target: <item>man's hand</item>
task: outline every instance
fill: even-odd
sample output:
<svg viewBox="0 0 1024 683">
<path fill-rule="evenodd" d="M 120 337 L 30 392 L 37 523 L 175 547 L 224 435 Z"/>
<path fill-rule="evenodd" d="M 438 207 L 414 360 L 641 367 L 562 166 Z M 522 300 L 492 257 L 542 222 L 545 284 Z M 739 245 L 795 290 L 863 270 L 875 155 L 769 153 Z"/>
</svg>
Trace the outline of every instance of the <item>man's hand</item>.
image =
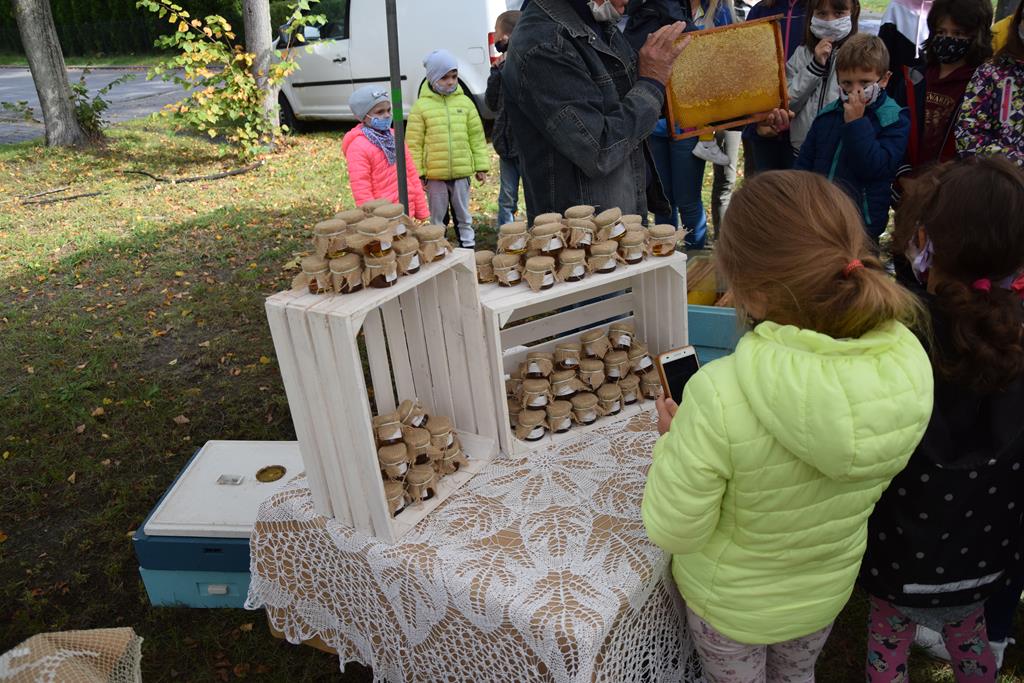
<svg viewBox="0 0 1024 683">
<path fill-rule="evenodd" d="M 849 96 L 848 101 L 844 103 L 843 107 L 844 111 L 844 121 L 847 123 L 858 120 L 864 116 L 868 98 L 859 86 Z"/>
<path fill-rule="evenodd" d="M 775 137 L 789 129 L 792 119 L 795 118 L 795 113 L 791 111 L 782 109 L 773 109 L 765 120 L 757 124 L 756 131 L 761 137 Z"/>
<path fill-rule="evenodd" d="M 833 48 L 832 40 L 827 39 L 821 39 L 814 49 L 814 59 L 818 64 L 820 66 L 824 66 L 832 52 Z"/>
<path fill-rule="evenodd" d="M 672 421 L 678 409 L 678 405 L 670 398 L 666 398 L 663 393 L 656 400 L 656 406 L 658 414 L 658 426 L 659 434 L 664 434 L 668 432 Z"/>
<path fill-rule="evenodd" d="M 475 177 L 478 182 L 482 183 L 486 180 L 487 172 L 483 171 L 478 171 L 475 173 Z"/>
<path fill-rule="evenodd" d="M 663 27 L 649 36 L 639 52 L 638 71 L 639 77 L 653 79 L 665 86 L 668 82 L 674 61 L 683 51 L 690 42 L 690 36 L 678 41 L 686 26 L 685 22 L 677 22 Z"/>
</svg>

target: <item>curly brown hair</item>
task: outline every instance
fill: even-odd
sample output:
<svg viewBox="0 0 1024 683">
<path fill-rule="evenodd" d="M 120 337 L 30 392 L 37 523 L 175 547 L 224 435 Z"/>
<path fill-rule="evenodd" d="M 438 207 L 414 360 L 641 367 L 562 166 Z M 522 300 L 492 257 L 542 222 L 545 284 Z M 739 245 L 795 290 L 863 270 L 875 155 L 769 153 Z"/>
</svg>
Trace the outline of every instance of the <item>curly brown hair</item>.
<svg viewBox="0 0 1024 683">
<path fill-rule="evenodd" d="M 969 158 L 936 167 L 910 186 L 897 213 L 897 230 L 903 234 L 922 227 L 932 243 L 935 305 L 949 325 L 951 339 L 949 348 L 933 347 L 933 360 L 940 377 L 982 393 L 996 392 L 1024 374 L 1024 309 L 1018 293 L 993 285 L 989 292 L 971 286 L 979 279 L 999 280 L 1017 274 L 1024 266 L 1024 230 L 1020 229 L 1024 208 L 1024 172 L 1002 156 Z"/>
</svg>

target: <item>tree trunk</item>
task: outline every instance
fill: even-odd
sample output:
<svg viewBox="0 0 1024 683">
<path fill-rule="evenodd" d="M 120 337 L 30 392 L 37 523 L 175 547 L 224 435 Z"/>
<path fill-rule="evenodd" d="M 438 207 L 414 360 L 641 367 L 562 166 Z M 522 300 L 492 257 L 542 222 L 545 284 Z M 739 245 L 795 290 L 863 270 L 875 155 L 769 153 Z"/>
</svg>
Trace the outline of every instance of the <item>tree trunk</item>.
<svg viewBox="0 0 1024 683">
<path fill-rule="evenodd" d="M 15 15 L 20 35 L 43 112 L 46 142 L 48 146 L 72 146 L 88 142 L 88 137 L 77 121 L 71 99 L 71 90 L 67 80 L 66 67 L 48 0 L 14 0 Z"/>
<path fill-rule="evenodd" d="M 995 13 L 995 20 L 998 21 L 1008 16 L 1014 12 L 1020 0 L 998 0 L 998 2 Z"/>
<path fill-rule="evenodd" d="M 276 109 L 278 88 L 267 83 L 267 77 L 273 54 L 273 34 L 271 23 L 269 0 L 243 0 L 243 15 L 246 44 L 246 51 L 256 56 L 252 68 L 258 84 L 265 94 L 264 104 L 267 120 L 274 125 L 278 125 L 278 114 Z"/>
</svg>

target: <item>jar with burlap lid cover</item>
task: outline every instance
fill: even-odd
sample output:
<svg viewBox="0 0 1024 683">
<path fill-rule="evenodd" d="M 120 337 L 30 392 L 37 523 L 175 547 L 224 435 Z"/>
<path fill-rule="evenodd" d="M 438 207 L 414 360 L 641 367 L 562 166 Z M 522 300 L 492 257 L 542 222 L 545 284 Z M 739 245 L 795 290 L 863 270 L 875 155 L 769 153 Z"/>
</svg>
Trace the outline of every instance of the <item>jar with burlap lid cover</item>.
<svg viewBox="0 0 1024 683">
<path fill-rule="evenodd" d="M 587 392 L 575 394 L 571 401 L 572 407 L 573 419 L 577 424 L 584 425 L 589 425 L 596 421 L 598 417 L 598 398 L 595 394 Z"/>
<path fill-rule="evenodd" d="M 524 379 L 521 384 L 517 398 L 519 399 L 524 409 L 537 409 L 542 408 L 548 404 L 551 400 L 550 385 L 549 381 L 545 379 Z"/>
<path fill-rule="evenodd" d="M 522 372 L 523 377 L 531 379 L 547 378 L 551 374 L 554 369 L 554 357 L 553 353 L 540 351 L 530 351 L 527 355 Z"/>
<path fill-rule="evenodd" d="M 580 362 L 579 371 L 579 380 L 590 390 L 595 390 L 605 382 L 605 370 L 603 360 L 595 358 L 585 358 Z"/>
<path fill-rule="evenodd" d="M 325 220 L 314 225 L 314 237 L 313 237 L 315 253 L 322 258 L 329 260 L 340 258 L 346 253 L 347 245 L 348 225 L 343 221 L 335 219 Z"/>
<path fill-rule="evenodd" d="M 554 359 L 557 368 L 561 370 L 574 369 L 577 367 L 582 356 L 582 343 L 575 341 L 565 341 L 556 343 L 554 351 Z"/>
<path fill-rule="evenodd" d="M 610 382 L 604 384 L 597 389 L 598 405 L 598 410 L 604 416 L 611 416 L 616 415 L 621 412 L 622 404 L 622 398 L 621 389 L 618 384 Z"/>
<path fill-rule="evenodd" d="M 591 272 L 602 273 L 609 273 L 615 270 L 619 262 L 623 262 L 618 253 L 618 242 L 610 240 L 608 241 L 598 242 L 591 246 L 588 262 L 588 267 Z"/>
<path fill-rule="evenodd" d="M 518 423 L 518 416 L 522 409 L 522 405 L 518 399 L 513 397 L 506 398 L 510 424 L 511 428 L 515 428 Z"/>
<path fill-rule="evenodd" d="M 632 344 L 635 338 L 635 326 L 633 322 L 624 320 L 619 320 L 610 324 L 608 331 L 609 342 L 612 348 L 618 350 L 628 350 Z"/>
<path fill-rule="evenodd" d="M 405 212 L 405 206 L 399 203 L 388 203 L 376 208 L 372 211 L 373 216 L 386 219 L 391 227 L 393 228 L 395 237 L 398 238 L 407 234 L 407 223 L 403 220 Z"/>
<path fill-rule="evenodd" d="M 675 251 L 678 243 L 685 234 L 685 230 L 679 230 L 674 226 L 666 224 L 659 224 L 649 228 L 647 238 L 647 250 L 650 255 L 663 257 L 672 255 Z"/>
<path fill-rule="evenodd" d="M 533 223 L 534 227 L 554 223 L 562 223 L 562 214 L 552 212 L 541 214 L 535 218 Z"/>
<path fill-rule="evenodd" d="M 595 208 L 590 205 L 575 205 L 565 210 L 564 215 L 566 220 L 578 219 L 585 220 L 593 220 L 595 213 Z"/>
<path fill-rule="evenodd" d="M 438 477 L 433 465 L 429 464 L 412 466 L 406 475 L 405 483 L 407 497 L 411 503 L 417 503 L 428 500 L 434 496 Z"/>
<path fill-rule="evenodd" d="M 360 251 L 365 257 L 380 257 L 392 253 L 392 244 L 395 239 L 394 229 L 389 224 L 387 220 L 379 217 L 372 216 L 366 218 L 355 225 L 347 240 L 347 248 L 352 251 Z"/>
<path fill-rule="evenodd" d="M 507 253 L 499 253 L 492 260 L 492 267 L 494 274 L 499 286 L 510 287 L 520 283 L 522 280 L 520 256 L 515 254 Z"/>
<path fill-rule="evenodd" d="M 407 503 L 406 499 L 404 482 L 400 481 L 386 480 L 384 486 L 385 497 L 387 502 L 390 515 L 394 517 L 404 510 Z"/>
<path fill-rule="evenodd" d="M 420 245 L 418 240 L 412 235 L 407 235 L 398 239 L 393 243 L 393 247 L 396 257 L 399 272 L 404 275 L 411 275 L 416 273 L 420 270 L 421 264 L 421 260 L 419 254 Z"/>
<path fill-rule="evenodd" d="M 551 402 L 546 408 L 547 420 L 547 427 L 552 434 L 559 434 L 567 432 L 572 427 L 572 405 L 570 401 L 564 400 L 560 400 Z"/>
<path fill-rule="evenodd" d="M 359 208 L 367 215 L 372 215 L 379 208 L 393 203 L 388 199 L 384 198 L 376 198 L 360 205 Z"/>
<path fill-rule="evenodd" d="M 409 468 L 409 457 L 407 445 L 405 443 L 399 442 L 400 443 L 378 447 L 378 459 L 380 467 L 385 477 L 392 480 L 400 480 L 406 476 Z"/>
<path fill-rule="evenodd" d="M 399 405 L 396 412 L 402 424 L 409 427 L 423 427 L 428 417 L 422 405 L 417 400 L 405 399 Z"/>
<path fill-rule="evenodd" d="M 642 227 L 643 225 L 643 217 L 638 214 L 623 214 L 620 220 L 627 228 L 628 231 L 631 225 L 632 226 L 638 225 Z"/>
<path fill-rule="evenodd" d="M 403 437 L 402 424 L 399 418 L 397 411 L 394 411 L 376 416 L 372 418 L 372 424 L 378 446 L 391 445 L 401 442 Z"/>
<path fill-rule="evenodd" d="M 526 222 L 513 222 L 500 226 L 497 241 L 497 250 L 499 254 L 513 254 L 517 255 L 525 253 L 528 247 L 529 234 Z"/>
<path fill-rule="evenodd" d="M 379 257 L 363 256 L 363 285 L 374 288 L 387 288 L 392 286 L 397 282 L 398 274 L 398 263 L 396 254 L 392 251 Z"/>
<path fill-rule="evenodd" d="M 536 251 L 538 255 L 556 257 L 560 254 L 565 245 L 564 241 L 563 226 L 559 223 L 550 223 L 545 225 L 534 226 L 528 244 L 528 249 L 532 251 Z"/>
<path fill-rule="evenodd" d="M 366 218 L 366 214 L 360 209 L 351 209 L 347 210 L 344 210 L 334 215 L 333 219 L 342 221 L 347 224 L 349 232 L 352 232 L 355 224 Z"/>
<path fill-rule="evenodd" d="M 564 370 L 557 370 L 552 373 L 549 379 L 551 394 L 555 399 L 563 399 L 568 400 L 576 393 L 585 389 L 585 385 L 579 379 L 575 368 Z"/>
<path fill-rule="evenodd" d="M 301 272 L 292 280 L 292 289 L 298 291 L 304 290 L 314 294 L 319 294 L 330 292 L 332 288 L 329 265 L 327 261 L 321 257 L 314 255 L 302 258 L 300 262 Z"/>
<path fill-rule="evenodd" d="M 618 384 L 622 394 L 622 400 L 624 405 L 632 405 L 642 398 L 640 394 L 639 387 L 640 381 L 639 377 L 633 374 L 628 374 L 619 380 Z"/>
<path fill-rule="evenodd" d="M 596 235 L 597 229 L 593 221 L 586 219 L 566 219 L 566 226 L 568 233 L 567 241 L 570 247 L 587 250 L 597 241 Z"/>
<path fill-rule="evenodd" d="M 626 233 L 626 229 L 625 224 L 621 222 L 622 213 L 620 209 L 616 208 L 610 208 L 596 215 L 593 219 L 593 221 L 597 229 L 596 236 L 597 241 L 606 241 L 610 240 L 617 241 Z"/>
<path fill-rule="evenodd" d="M 496 279 L 492 262 L 495 256 L 494 252 L 489 250 L 482 250 L 475 253 L 475 262 L 477 278 L 478 283 L 482 284 L 493 283 Z"/>
<path fill-rule="evenodd" d="M 604 358 L 604 368 L 606 380 L 611 381 L 617 381 L 629 373 L 629 360 L 627 351 L 619 350 L 612 350 L 607 353 Z"/>
<path fill-rule="evenodd" d="M 431 446 L 431 434 L 426 428 L 406 427 L 404 431 L 403 441 L 408 448 L 409 454 L 410 464 L 423 464 L 429 461 L 429 457 L 428 450 Z"/>
<path fill-rule="evenodd" d="M 561 252 L 559 259 L 559 268 L 556 275 L 558 280 L 564 282 L 577 282 L 583 279 L 587 275 L 586 252 L 581 249 L 566 249 Z"/>
<path fill-rule="evenodd" d="M 628 230 L 619 241 L 619 245 L 618 252 L 623 261 L 628 265 L 634 265 L 643 261 L 646 255 L 646 250 L 645 248 L 646 236 L 645 232 L 640 225 L 640 230 L 632 231 Z"/>
<path fill-rule="evenodd" d="M 582 345 L 583 356 L 586 358 L 595 358 L 602 359 L 610 349 L 611 345 L 608 339 L 606 330 L 602 328 L 596 328 L 583 333 L 580 337 L 580 341 Z"/>
<path fill-rule="evenodd" d="M 444 450 L 441 461 L 434 465 L 440 475 L 449 475 L 455 473 L 462 467 L 468 466 L 469 462 L 467 457 L 460 442 L 457 439 L 454 444 L 448 448 Z"/>
<path fill-rule="evenodd" d="M 548 256 L 536 256 L 531 258 L 527 259 L 523 276 L 530 288 L 535 292 L 551 288 L 555 282 L 555 259 Z"/>
<path fill-rule="evenodd" d="M 642 397 L 650 399 L 656 399 L 662 394 L 662 385 L 658 373 L 653 372 L 649 372 L 640 376 L 640 390 Z"/>
<path fill-rule="evenodd" d="M 431 415 L 427 421 L 426 428 L 430 434 L 431 445 L 442 450 L 451 446 L 457 439 L 450 417 L 439 415 Z"/>
<path fill-rule="evenodd" d="M 525 441 L 532 442 L 540 440 L 545 435 L 546 429 L 546 414 L 545 410 L 534 410 L 524 408 L 519 414 L 515 434 L 518 439 Z"/>
<path fill-rule="evenodd" d="M 630 367 L 631 371 L 639 376 L 650 372 L 654 370 L 654 364 L 646 345 L 638 340 L 634 339 L 628 352 Z"/>
<path fill-rule="evenodd" d="M 430 263 L 442 259 L 453 249 L 445 238 L 445 227 L 437 225 L 422 225 L 415 230 L 415 235 L 420 244 L 420 255 L 422 263 Z"/>
<path fill-rule="evenodd" d="M 363 262 L 360 254 L 350 253 L 330 261 L 329 266 L 332 287 L 333 291 L 339 294 L 347 294 L 359 291 L 363 288 L 362 280 L 363 268 Z"/>
</svg>

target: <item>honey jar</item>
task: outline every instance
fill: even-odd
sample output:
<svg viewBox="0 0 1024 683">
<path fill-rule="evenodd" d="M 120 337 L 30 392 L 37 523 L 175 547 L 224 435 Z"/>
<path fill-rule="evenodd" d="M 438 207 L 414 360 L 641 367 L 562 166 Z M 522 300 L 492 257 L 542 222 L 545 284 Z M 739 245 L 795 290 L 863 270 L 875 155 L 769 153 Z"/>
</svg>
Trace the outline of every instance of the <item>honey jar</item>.
<svg viewBox="0 0 1024 683">
<path fill-rule="evenodd" d="M 559 434 L 568 432 L 572 425 L 572 405 L 570 401 L 564 400 L 559 401 L 554 401 L 546 407 L 547 423 L 549 431 L 553 434 Z"/>
<path fill-rule="evenodd" d="M 569 369 L 567 370 L 557 370 L 552 373 L 549 379 L 551 395 L 556 399 L 561 399 L 568 400 L 579 391 L 583 390 L 585 387 L 579 379 L 575 369 Z"/>
<path fill-rule="evenodd" d="M 561 223 L 550 223 L 534 227 L 530 238 L 528 242 L 528 248 L 532 251 L 536 251 L 538 255 L 556 257 L 560 254 L 564 247 L 563 230 Z"/>
<path fill-rule="evenodd" d="M 420 244 L 416 238 L 410 235 L 397 239 L 393 244 L 393 248 L 397 259 L 398 272 L 404 275 L 411 275 L 416 273 L 420 270 L 421 264 L 419 253 Z"/>
<path fill-rule="evenodd" d="M 540 215 L 539 215 L 534 219 L 533 226 L 535 227 L 543 225 L 562 222 L 562 215 L 558 213 L 545 213 Z"/>
<path fill-rule="evenodd" d="M 620 209 L 616 208 L 611 208 L 600 213 L 593 218 L 593 222 L 597 228 L 596 237 L 597 241 L 602 241 L 613 240 L 618 242 L 626 232 L 626 227 L 621 221 L 622 213 Z"/>
<path fill-rule="evenodd" d="M 510 425 L 514 430 L 518 423 L 518 417 L 522 409 L 521 403 L 517 399 L 509 397 L 511 398 L 507 398 L 507 405 L 510 423 Z"/>
<path fill-rule="evenodd" d="M 543 379 L 549 377 L 554 368 L 554 354 L 547 352 L 533 351 L 528 352 L 523 373 L 523 378 L 536 379 Z"/>
<path fill-rule="evenodd" d="M 350 232 L 355 224 L 363 220 L 367 215 L 360 209 L 351 209 L 337 213 L 333 218 L 336 220 L 340 220 L 346 223 Z"/>
<path fill-rule="evenodd" d="M 397 412 L 391 412 L 374 417 L 372 420 L 378 446 L 389 446 L 401 443 L 403 438 L 402 425 Z"/>
<path fill-rule="evenodd" d="M 669 256 L 674 253 L 681 233 L 674 226 L 665 224 L 660 224 L 652 227 L 648 230 L 647 241 L 648 253 L 653 256 Z"/>
<path fill-rule="evenodd" d="M 580 366 L 578 374 L 580 382 L 589 390 L 595 390 L 603 384 L 605 380 L 605 367 L 602 360 L 593 358 L 585 358 L 580 362 Z"/>
<path fill-rule="evenodd" d="M 374 209 L 372 213 L 373 216 L 383 218 L 387 221 L 392 230 L 395 237 L 398 238 L 407 234 L 407 229 L 403 220 L 405 208 L 401 203 L 388 203 Z"/>
<path fill-rule="evenodd" d="M 438 415 L 431 415 L 427 422 L 426 427 L 430 434 L 431 445 L 439 449 L 443 450 L 449 447 L 455 442 L 456 438 L 450 418 Z"/>
<path fill-rule="evenodd" d="M 475 260 L 477 277 L 478 283 L 482 284 L 493 283 L 496 279 L 492 262 L 495 256 L 494 252 L 489 250 L 482 250 L 475 253 Z"/>
<path fill-rule="evenodd" d="M 420 403 L 417 401 L 406 399 L 401 402 L 396 411 L 402 424 L 409 427 L 423 427 L 428 417 Z"/>
<path fill-rule="evenodd" d="M 360 205 L 359 208 L 368 216 L 373 214 L 379 208 L 391 204 L 390 200 L 383 198 L 377 198 Z"/>
<path fill-rule="evenodd" d="M 588 219 L 570 219 L 566 221 L 568 232 L 568 243 L 571 248 L 589 249 L 592 244 L 597 241 L 596 236 L 597 229 L 594 223 Z"/>
<path fill-rule="evenodd" d="M 632 372 L 638 375 L 642 375 L 651 372 L 654 368 L 654 363 L 645 344 L 634 339 L 634 340 L 628 352 L 629 361 Z"/>
<path fill-rule="evenodd" d="M 520 258 L 518 255 L 507 253 L 500 253 L 495 256 L 492 261 L 492 266 L 494 274 L 499 286 L 506 287 L 510 287 L 520 283 L 522 280 Z"/>
<path fill-rule="evenodd" d="M 534 292 L 549 289 L 555 284 L 555 259 L 549 256 L 536 256 L 531 258 L 527 259 L 523 276 L 527 283 Z"/>
<path fill-rule="evenodd" d="M 617 381 L 628 373 L 629 369 L 629 361 L 627 352 L 620 350 L 612 350 L 607 353 L 604 358 L 604 370 L 606 379 L 610 381 Z"/>
<path fill-rule="evenodd" d="M 587 271 L 586 260 L 586 252 L 582 249 L 564 249 L 561 253 L 559 259 L 559 268 L 557 276 L 560 281 L 567 282 L 577 282 L 581 280 L 585 277 Z"/>
<path fill-rule="evenodd" d="M 518 255 L 523 254 L 527 251 L 529 236 L 526 222 L 514 222 L 503 225 L 499 228 L 499 232 L 497 240 L 497 251 L 501 254 L 511 254 Z"/>
<path fill-rule="evenodd" d="M 623 405 L 631 405 L 636 403 L 639 398 L 639 386 L 640 380 L 636 375 L 628 374 L 619 380 L 618 384 L 622 394 L 622 399 Z"/>
<path fill-rule="evenodd" d="M 431 445 L 431 434 L 427 429 L 411 427 L 404 430 L 403 441 L 407 447 L 410 464 L 423 464 L 429 462 L 429 458 L 428 449 Z"/>
<path fill-rule="evenodd" d="M 443 259 L 451 250 L 451 246 L 445 238 L 445 227 L 437 225 L 423 225 L 416 229 L 415 235 L 420 244 L 420 256 L 422 263 L 429 263 Z"/>
<path fill-rule="evenodd" d="M 629 350 L 634 340 L 635 330 L 635 326 L 632 322 L 620 320 L 612 323 L 609 327 L 608 334 L 609 342 L 613 349 L 622 350 Z"/>
<path fill-rule="evenodd" d="M 317 255 L 328 260 L 339 258 L 346 254 L 346 239 L 348 231 L 347 225 L 344 221 L 333 219 L 317 223 L 314 227 L 314 245 Z"/>
<path fill-rule="evenodd" d="M 378 258 L 392 253 L 392 244 L 394 240 L 394 231 L 386 219 L 377 217 L 368 217 L 355 225 L 355 235 L 350 236 L 349 243 L 357 248 L 361 248 L 364 256 Z"/>
<path fill-rule="evenodd" d="M 569 207 L 564 213 L 565 218 L 568 220 L 578 219 L 589 220 L 593 219 L 595 212 L 595 207 L 588 205 L 576 205 L 578 206 Z"/>
<path fill-rule="evenodd" d="M 392 517 L 396 516 L 403 511 L 407 503 L 405 497 L 405 487 L 402 481 L 385 480 L 384 485 L 384 489 L 389 511 Z"/>
<path fill-rule="evenodd" d="M 542 408 L 548 404 L 551 399 L 549 380 L 543 379 L 524 379 L 521 384 L 518 397 L 524 409 L 533 409 Z"/>
<path fill-rule="evenodd" d="M 598 388 L 597 393 L 599 412 L 605 416 L 611 416 L 616 415 L 621 412 L 622 404 L 622 398 L 621 389 L 617 383 L 607 383 Z"/>
<path fill-rule="evenodd" d="M 576 369 L 582 356 L 582 345 L 578 342 L 560 342 L 555 345 L 554 356 L 556 367 L 561 370 Z"/>
<path fill-rule="evenodd" d="M 398 267 L 396 254 L 392 251 L 380 257 L 364 256 L 363 285 L 375 288 L 387 288 L 392 286 L 396 283 L 398 276 Z"/>
<path fill-rule="evenodd" d="M 640 392 L 643 397 L 649 399 L 656 399 L 662 394 L 662 385 L 658 373 L 648 372 L 640 376 Z"/>
<path fill-rule="evenodd" d="M 591 358 L 602 359 L 611 347 L 605 330 L 598 328 L 583 333 L 580 338 L 584 358 Z"/>
<path fill-rule="evenodd" d="M 588 266 L 591 272 L 602 273 L 612 273 L 616 268 L 619 257 L 617 252 L 619 243 L 611 240 L 594 243 L 591 247 L 588 262 Z"/>
<path fill-rule="evenodd" d="M 436 496 L 437 474 L 431 464 L 415 465 L 410 469 L 405 478 L 406 494 L 410 502 L 416 503 L 428 500 Z"/>
<path fill-rule="evenodd" d="M 534 442 L 543 438 L 547 429 L 546 424 L 546 414 L 545 410 L 533 410 L 524 408 L 519 414 L 515 433 L 516 437 L 523 441 Z"/>
<path fill-rule="evenodd" d="M 362 281 L 363 266 L 361 257 L 357 254 L 347 254 L 339 258 L 330 261 L 329 267 L 333 291 L 339 294 L 346 294 L 358 291 L 363 288 Z"/>
<path fill-rule="evenodd" d="M 642 229 L 634 231 L 628 231 L 623 235 L 619 241 L 618 253 L 624 262 L 629 265 L 634 265 L 643 261 L 645 254 L 645 234 Z"/>
<path fill-rule="evenodd" d="M 399 480 L 405 476 L 409 468 L 409 459 L 406 444 L 401 442 L 391 445 L 383 446 L 378 449 L 378 461 L 381 469 L 385 477 L 392 480 Z"/>
<path fill-rule="evenodd" d="M 597 420 L 598 416 L 597 408 L 598 404 L 598 397 L 592 393 L 587 392 L 576 394 L 571 400 L 573 416 L 574 421 L 578 424 L 583 425 L 588 425 L 593 423 Z"/>
<path fill-rule="evenodd" d="M 643 217 L 638 214 L 625 214 L 621 216 L 620 221 L 626 226 L 627 230 L 631 230 L 630 226 L 643 226 Z"/>
<path fill-rule="evenodd" d="M 453 446 L 445 450 L 441 460 L 436 466 L 441 475 L 447 475 L 455 473 L 462 467 L 468 465 L 468 460 L 464 452 L 460 443 L 456 441 Z"/>
<path fill-rule="evenodd" d="M 293 279 L 292 286 L 294 290 L 305 290 L 312 294 L 318 294 L 331 291 L 332 285 L 329 270 L 329 263 L 321 257 L 313 255 L 302 258 L 300 262 L 301 273 Z"/>
</svg>

